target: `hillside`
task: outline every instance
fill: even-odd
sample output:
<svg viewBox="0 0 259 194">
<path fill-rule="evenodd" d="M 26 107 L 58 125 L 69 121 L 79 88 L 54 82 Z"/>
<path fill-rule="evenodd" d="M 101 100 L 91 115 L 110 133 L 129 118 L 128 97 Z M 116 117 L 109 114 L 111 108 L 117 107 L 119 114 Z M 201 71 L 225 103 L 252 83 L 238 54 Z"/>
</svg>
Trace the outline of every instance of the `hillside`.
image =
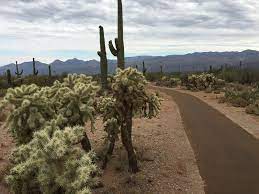
<svg viewBox="0 0 259 194">
<path fill-rule="evenodd" d="M 226 64 L 230 66 L 239 66 L 241 60 L 244 67 L 255 68 L 259 68 L 259 51 L 250 50 L 246 50 L 241 52 L 200 52 L 183 55 L 154 56 L 142 56 L 130 57 L 126 58 L 126 66 L 134 66 L 138 65 L 139 69 L 142 70 L 142 62 L 145 61 L 146 66 L 149 72 L 155 72 L 160 71 L 160 65 L 163 65 L 163 70 L 166 72 L 191 71 L 201 71 L 208 70 L 210 65 L 216 68 Z M 78 73 L 95 74 L 99 73 L 99 62 L 96 60 L 91 60 L 87 61 L 81 60 L 74 58 L 66 61 L 56 60 L 51 63 L 53 74 L 70 73 Z M 19 65 L 24 71 L 25 75 L 31 74 L 32 68 L 32 61 L 30 62 L 25 62 Z M 47 74 L 48 72 L 47 64 L 36 61 L 36 66 L 40 74 Z M 14 63 L 9 65 L 1 66 L 0 69 L 0 73 L 3 74 L 9 68 L 14 74 L 15 67 Z M 108 60 L 110 73 L 114 72 L 116 65 L 116 60 Z"/>
</svg>

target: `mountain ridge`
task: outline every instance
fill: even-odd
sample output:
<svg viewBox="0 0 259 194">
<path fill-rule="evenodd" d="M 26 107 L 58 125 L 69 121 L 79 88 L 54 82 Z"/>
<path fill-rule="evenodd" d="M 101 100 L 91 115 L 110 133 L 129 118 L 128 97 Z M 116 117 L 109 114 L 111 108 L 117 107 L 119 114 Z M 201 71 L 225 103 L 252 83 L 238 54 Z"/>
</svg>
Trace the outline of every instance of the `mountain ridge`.
<svg viewBox="0 0 259 194">
<path fill-rule="evenodd" d="M 180 55 L 154 56 L 149 56 L 147 55 L 143 56 L 125 57 L 126 67 L 131 66 L 135 67 L 137 65 L 140 71 L 142 68 L 142 62 L 145 61 L 146 67 L 150 72 L 156 72 L 160 71 L 160 67 L 162 64 L 164 72 L 191 71 L 201 71 L 208 70 L 210 66 L 217 68 L 223 65 L 236 66 L 240 65 L 240 61 L 242 61 L 242 65 L 246 67 L 253 68 L 259 68 L 259 51 L 253 50 L 245 50 L 240 52 L 236 51 L 216 52 L 197 52 Z M 57 59 L 50 63 L 49 64 L 36 61 L 36 67 L 40 74 L 48 74 L 48 65 L 51 65 L 53 74 L 72 73 L 98 74 L 100 70 L 99 65 L 99 61 L 93 59 L 85 61 L 75 58 L 64 61 Z M 24 70 L 24 75 L 28 75 L 32 73 L 32 61 L 20 63 L 19 68 Z M 12 74 L 14 74 L 15 68 L 15 64 L 11 62 L 11 64 L 0 66 L 0 74 L 6 73 L 7 68 L 11 70 Z M 116 60 L 110 60 L 109 58 L 108 62 L 109 66 L 108 69 L 109 73 L 113 73 L 116 68 Z"/>
</svg>

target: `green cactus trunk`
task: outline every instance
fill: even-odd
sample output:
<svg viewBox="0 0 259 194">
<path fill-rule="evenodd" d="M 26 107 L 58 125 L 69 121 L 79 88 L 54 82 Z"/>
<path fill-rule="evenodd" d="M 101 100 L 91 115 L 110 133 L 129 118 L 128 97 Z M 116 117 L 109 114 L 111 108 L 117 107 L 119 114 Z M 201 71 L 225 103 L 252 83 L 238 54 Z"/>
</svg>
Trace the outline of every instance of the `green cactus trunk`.
<svg viewBox="0 0 259 194">
<path fill-rule="evenodd" d="M 102 87 L 103 89 L 107 89 L 108 81 L 107 83 L 108 71 L 108 63 L 107 59 L 105 43 L 104 30 L 102 26 L 99 26 L 100 42 L 100 51 L 97 52 L 98 56 L 99 54 L 100 59 L 100 63 L 101 77 L 101 81 Z"/>
<path fill-rule="evenodd" d="M 11 72 L 9 68 L 6 72 L 7 78 L 7 82 L 9 86 L 13 86 L 12 85 Z"/>
<path fill-rule="evenodd" d="M 163 67 L 164 66 L 160 65 L 160 73 L 163 74 Z"/>
<path fill-rule="evenodd" d="M 144 77 L 145 75 L 147 70 L 145 66 L 145 62 L 143 60 L 143 65 L 142 70 Z"/>
<path fill-rule="evenodd" d="M 15 74 L 16 74 L 18 78 L 23 74 L 23 70 L 19 71 L 18 62 L 16 60 L 16 69 Z"/>
<path fill-rule="evenodd" d="M 38 75 L 38 70 L 36 70 L 36 65 L 35 67 L 36 62 L 35 64 L 35 58 L 33 58 L 33 75 L 36 76 Z"/>
<path fill-rule="evenodd" d="M 209 69 L 210 74 L 212 71 L 212 66 L 210 64 Z"/>
<path fill-rule="evenodd" d="M 123 15 L 122 0 L 118 0 L 117 3 L 118 1 L 118 38 L 115 38 L 115 48 L 111 40 L 109 42 L 109 47 L 112 54 L 117 57 L 117 67 L 121 69 L 125 69 L 125 65 L 124 50 L 123 30 Z"/>
<path fill-rule="evenodd" d="M 52 76 L 51 65 L 48 65 L 48 76 L 51 77 Z"/>
</svg>

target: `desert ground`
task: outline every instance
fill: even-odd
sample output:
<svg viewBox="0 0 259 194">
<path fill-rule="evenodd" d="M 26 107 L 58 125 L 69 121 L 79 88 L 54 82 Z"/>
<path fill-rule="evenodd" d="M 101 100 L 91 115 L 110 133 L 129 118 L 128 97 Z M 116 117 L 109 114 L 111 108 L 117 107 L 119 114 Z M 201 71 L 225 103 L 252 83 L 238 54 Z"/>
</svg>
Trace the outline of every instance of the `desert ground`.
<svg viewBox="0 0 259 194">
<path fill-rule="evenodd" d="M 163 99 L 161 108 L 161 112 L 158 117 L 150 120 L 146 119 L 134 119 L 133 134 L 134 144 L 138 157 L 141 171 L 135 175 L 133 175 L 127 172 L 127 156 L 122 144 L 118 140 L 114 153 L 107 166 L 107 169 L 102 171 L 101 181 L 103 186 L 93 191 L 95 193 L 204 193 L 204 185 L 200 175 L 194 153 L 187 137 L 178 107 L 171 97 L 162 92 L 160 94 Z M 1 144 L 0 157 L 1 182 L 0 187 L 1 194 L 5 194 L 9 193 L 5 184 L 3 178 L 9 166 L 8 157 L 14 144 L 11 137 L 8 135 L 6 127 L 4 127 L 4 122 L 1 122 L 0 139 Z M 89 133 L 89 137 L 97 154 L 102 154 L 105 131 L 97 130 L 93 134 Z M 101 129 L 102 121 L 97 119 L 96 128 Z"/>
</svg>

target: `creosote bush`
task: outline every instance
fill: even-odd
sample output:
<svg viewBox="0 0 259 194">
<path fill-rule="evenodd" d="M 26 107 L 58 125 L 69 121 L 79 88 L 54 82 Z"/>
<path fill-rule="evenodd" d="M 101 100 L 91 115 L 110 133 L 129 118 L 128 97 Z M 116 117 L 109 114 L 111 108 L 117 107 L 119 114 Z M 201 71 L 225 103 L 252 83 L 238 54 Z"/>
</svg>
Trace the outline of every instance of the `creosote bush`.
<svg viewBox="0 0 259 194">
<path fill-rule="evenodd" d="M 128 68 L 124 70 L 118 69 L 116 74 L 114 77 L 114 81 L 112 84 L 112 96 L 105 97 L 101 98 L 99 103 L 98 108 L 102 115 L 105 126 L 105 130 L 108 134 L 109 145 L 107 151 L 104 162 L 104 167 L 105 167 L 109 157 L 112 153 L 114 148 L 115 140 L 118 139 L 118 136 L 120 133 L 122 142 L 127 151 L 128 155 L 129 165 L 129 171 L 134 173 L 138 171 L 138 167 L 136 155 L 132 143 L 132 120 L 134 116 L 151 118 L 156 116 L 159 112 L 160 108 L 160 99 L 157 95 L 153 94 L 149 94 L 146 89 L 147 82 L 144 77 L 142 73 L 138 72 L 135 68 Z"/>
</svg>

